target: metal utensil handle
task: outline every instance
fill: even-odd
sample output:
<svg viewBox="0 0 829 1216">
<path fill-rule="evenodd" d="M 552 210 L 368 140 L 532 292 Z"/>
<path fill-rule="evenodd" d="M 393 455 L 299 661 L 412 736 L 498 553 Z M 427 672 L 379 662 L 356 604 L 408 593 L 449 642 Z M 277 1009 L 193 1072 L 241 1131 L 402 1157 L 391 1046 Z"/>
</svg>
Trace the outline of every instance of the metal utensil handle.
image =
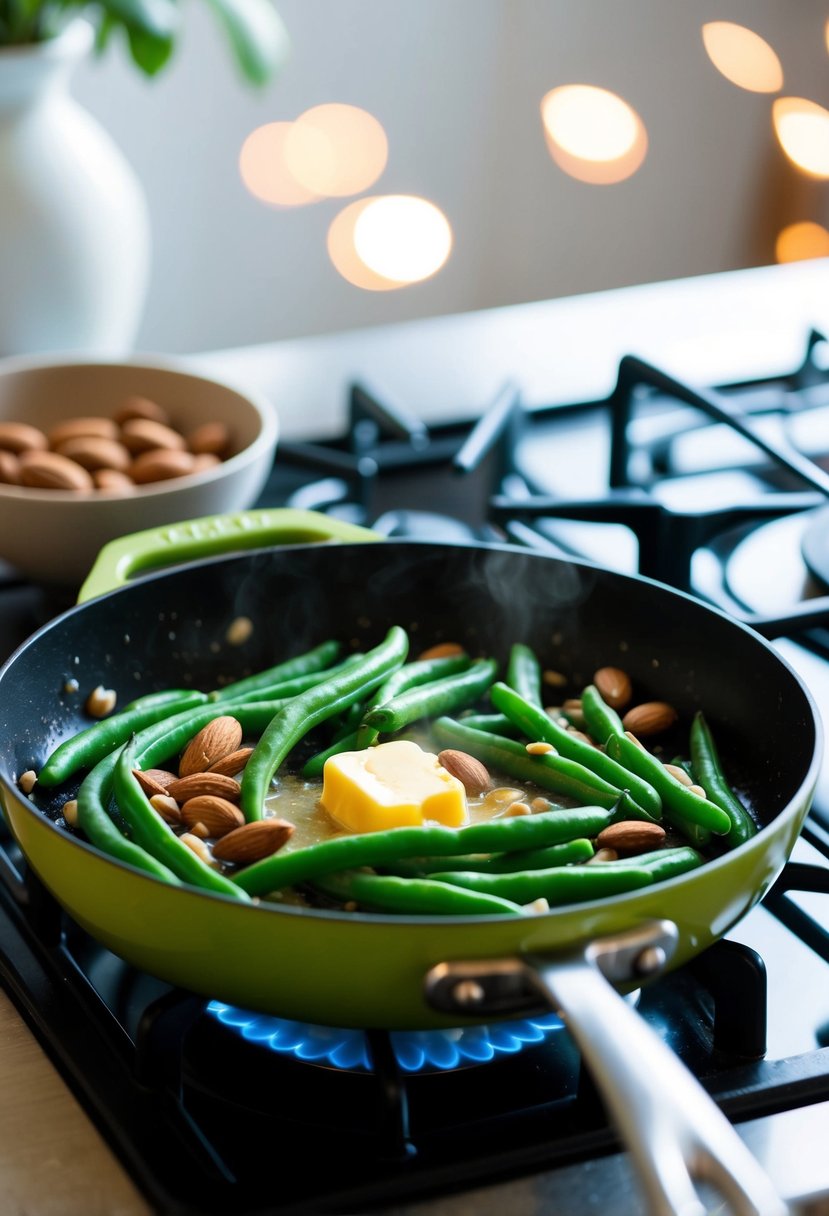
<svg viewBox="0 0 829 1216">
<path fill-rule="evenodd" d="M 505 997 L 509 992 L 526 1005 L 531 988 L 561 1015 L 577 1044 L 637 1170 L 650 1212 L 657 1216 L 704 1216 L 707 1210 L 698 1195 L 693 1179 L 712 1183 L 740 1216 L 784 1216 L 789 1209 L 725 1116 L 679 1059 L 614 989 L 611 982 L 625 982 L 661 969 L 672 950 L 678 933 L 672 923 L 663 921 L 591 943 L 586 949 L 552 959 L 542 957 L 441 964 L 426 976 L 427 999 L 443 1011 L 486 1014 L 489 1000 L 503 1011 Z"/>
</svg>

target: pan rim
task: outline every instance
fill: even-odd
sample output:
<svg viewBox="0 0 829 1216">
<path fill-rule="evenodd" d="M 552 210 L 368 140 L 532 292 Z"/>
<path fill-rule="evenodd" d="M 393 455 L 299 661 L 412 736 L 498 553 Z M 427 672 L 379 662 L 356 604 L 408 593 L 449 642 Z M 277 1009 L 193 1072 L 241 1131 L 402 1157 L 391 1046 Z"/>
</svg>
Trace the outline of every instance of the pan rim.
<svg viewBox="0 0 829 1216">
<path fill-rule="evenodd" d="M 690 604 L 704 615 L 713 615 L 762 645 L 796 685 L 810 714 L 815 737 L 808 769 L 787 803 L 750 840 L 719 857 L 706 861 L 697 870 L 659 882 L 659 889 L 669 891 L 693 881 L 694 876 L 724 869 L 734 857 L 761 847 L 766 833 L 799 815 L 805 820 L 814 794 L 823 757 L 824 732 L 814 695 L 788 660 L 765 638 L 748 624 L 696 596 L 644 575 L 616 572 L 586 559 L 561 558 L 506 542 L 427 541 L 411 538 L 395 538 L 377 546 L 338 541 L 336 547 L 381 553 L 389 546 L 446 552 L 461 550 L 499 551 L 548 563 L 598 572 L 637 587 L 642 585 Z M 98 850 L 94 845 L 68 834 L 28 800 L 1 770 L 0 786 L 40 826 L 57 833 L 62 843 L 81 848 L 96 861 L 189 896 L 204 897 L 228 907 L 266 909 L 271 913 L 340 922 L 385 926 L 396 925 L 449 928 L 453 926 L 493 925 L 514 919 L 496 914 L 457 916 L 386 914 L 379 912 L 345 912 L 334 909 L 307 908 L 263 900 L 252 904 L 185 884 L 178 889 Z M 192 569 L 247 561 L 270 554 L 331 548 L 330 540 L 281 545 L 271 545 L 195 559 L 170 567 L 148 571 L 135 580 L 84 603 L 71 606 L 27 637 L 0 667 L 0 687 L 21 655 L 40 639 L 88 607 L 131 592 L 140 585 L 187 575 Z M 585 916 L 610 906 L 622 909 L 649 887 L 614 896 L 557 906 L 542 913 L 525 915 L 526 925 L 541 924 L 562 914 L 584 911 Z"/>
</svg>

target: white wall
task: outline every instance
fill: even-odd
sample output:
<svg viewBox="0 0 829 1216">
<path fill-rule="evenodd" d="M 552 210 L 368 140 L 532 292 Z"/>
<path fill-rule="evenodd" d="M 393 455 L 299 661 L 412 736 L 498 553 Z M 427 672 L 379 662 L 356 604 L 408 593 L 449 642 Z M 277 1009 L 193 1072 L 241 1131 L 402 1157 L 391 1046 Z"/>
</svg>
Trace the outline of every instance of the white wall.
<svg viewBox="0 0 829 1216">
<path fill-rule="evenodd" d="M 732 20 L 750 26 L 776 46 L 787 75 L 785 91 L 829 103 L 829 61 L 822 35 L 827 12 L 824 0 L 685 0 L 277 0 L 294 48 L 280 80 L 261 93 L 241 84 L 209 15 L 196 0 L 188 0 L 186 35 L 171 67 L 153 82 L 140 78 L 119 46 L 77 74 L 73 90 L 118 140 L 146 186 L 154 234 L 153 276 L 139 346 L 142 350 L 189 351 L 244 344 L 771 262 L 774 234 L 782 219 L 820 218 L 807 212 L 817 206 L 829 212 L 825 197 L 797 181 L 775 144 L 768 97 L 738 90 L 714 71 L 702 47 L 700 28 L 705 20 Z M 390 146 L 388 167 L 373 192 L 423 193 L 445 210 L 457 238 L 451 262 L 431 281 L 391 293 L 365 293 L 343 281 L 328 260 L 324 236 L 342 202 L 332 200 L 297 209 L 269 209 L 245 192 L 236 165 L 245 135 L 264 122 L 289 119 L 326 100 L 364 106 L 384 123 Z M 603 85 L 618 92 L 638 110 L 650 134 L 649 156 L 634 179 L 598 188 L 572 181 L 550 161 L 541 133 L 538 103 L 548 88 L 574 82 Z"/>
</svg>

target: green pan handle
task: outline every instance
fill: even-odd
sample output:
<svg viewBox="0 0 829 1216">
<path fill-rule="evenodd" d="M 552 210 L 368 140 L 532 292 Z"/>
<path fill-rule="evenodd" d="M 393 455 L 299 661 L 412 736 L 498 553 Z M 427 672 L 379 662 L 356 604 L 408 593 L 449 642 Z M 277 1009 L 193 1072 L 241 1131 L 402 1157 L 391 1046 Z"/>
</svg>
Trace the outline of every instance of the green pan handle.
<svg viewBox="0 0 829 1216">
<path fill-rule="evenodd" d="M 101 550 L 78 595 L 78 602 L 82 603 L 123 585 L 142 572 L 205 557 L 275 544 L 304 544 L 336 541 L 354 543 L 382 540 L 382 536 L 365 528 L 347 523 L 317 512 L 282 508 L 275 508 L 204 517 L 120 537 L 106 544 Z"/>
</svg>

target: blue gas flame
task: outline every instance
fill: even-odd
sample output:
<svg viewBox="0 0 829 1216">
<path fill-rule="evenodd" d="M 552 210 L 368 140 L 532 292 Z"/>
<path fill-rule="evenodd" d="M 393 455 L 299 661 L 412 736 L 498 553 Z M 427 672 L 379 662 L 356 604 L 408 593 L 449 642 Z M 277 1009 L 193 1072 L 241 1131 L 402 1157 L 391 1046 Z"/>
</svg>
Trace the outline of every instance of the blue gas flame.
<svg viewBox="0 0 829 1216">
<path fill-rule="evenodd" d="M 408 1031 L 391 1031 L 391 1041 L 400 1069 L 409 1073 L 431 1070 L 447 1070 L 488 1062 L 500 1056 L 515 1055 L 527 1046 L 540 1044 L 551 1035 L 563 1029 L 563 1023 L 555 1014 L 548 1014 L 538 1018 L 471 1026 L 452 1030 Z M 208 1006 L 209 1013 L 246 1040 L 297 1059 L 352 1071 L 371 1071 L 371 1062 L 366 1036 L 362 1030 L 334 1028 L 299 1022 L 246 1011 L 213 1000 Z"/>
</svg>

